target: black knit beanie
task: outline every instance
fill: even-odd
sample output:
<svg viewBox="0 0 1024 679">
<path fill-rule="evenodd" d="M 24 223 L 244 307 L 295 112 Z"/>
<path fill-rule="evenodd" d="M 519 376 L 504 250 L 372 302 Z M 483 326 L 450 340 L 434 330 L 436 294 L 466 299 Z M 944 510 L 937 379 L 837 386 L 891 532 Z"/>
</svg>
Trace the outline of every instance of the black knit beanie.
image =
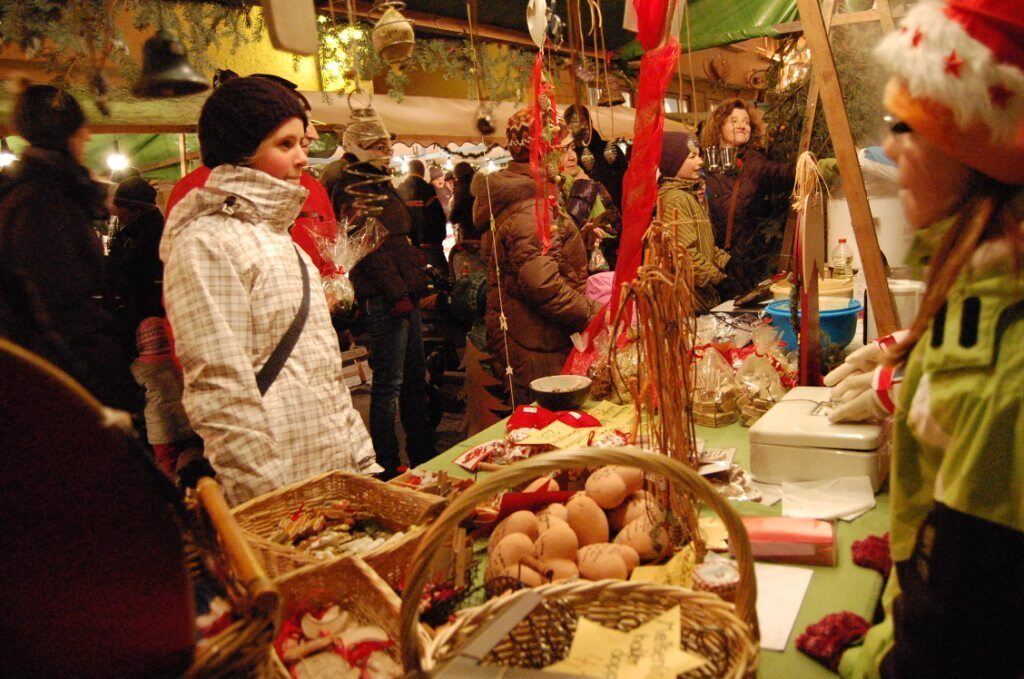
<svg viewBox="0 0 1024 679">
<path fill-rule="evenodd" d="M 674 177 L 690 154 L 689 143 L 690 135 L 685 132 L 664 132 L 659 167 L 662 177 Z"/>
<path fill-rule="evenodd" d="M 64 152 L 68 151 L 68 140 L 85 124 L 85 117 L 80 106 L 73 96 L 58 88 L 48 85 L 30 85 L 18 96 L 14 110 L 13 125 L 18 134 L 35 147 Z"/>
<path fill-rule="evenodd" d="M 157 191 L 150 183 L 140 177 L 131 177 L 122 181 L 118 184 L 114 194 L 113 205 L 139 210 L 151 206 L 155 206 Z"/>
<path fill-rule="evenodd" d="M 199 117 L 198 134 L 203 164 L 211 169 L 223 164 L 239 164 L 251 157 L 265 138 L 279 126 L 290 118 L 300 118 L 304 129 L 308 121 L 302 105 L 289 90 L 265 78 L 245 77 L 230 80 L 213 91 L 204 104 Z"/>
</svg>

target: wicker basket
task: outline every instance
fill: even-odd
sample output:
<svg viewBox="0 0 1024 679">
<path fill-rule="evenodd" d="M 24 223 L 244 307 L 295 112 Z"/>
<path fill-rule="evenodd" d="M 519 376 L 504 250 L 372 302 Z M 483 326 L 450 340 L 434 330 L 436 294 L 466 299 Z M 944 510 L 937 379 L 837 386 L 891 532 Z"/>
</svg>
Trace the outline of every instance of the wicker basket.
<svg viewBox="0 0 1024 679">
<path fill-rule="evenodd" d="M 711 594 L 682 588 L 614 580 L 586 581 L 546 585 L 529 591 L 540 593 L 551 606 L 537 609 L 525 619 L 488 655 L 488 662 L 517 666 L 526 665 L 523 647 L 568 648 L 579 616 L 584 616 L 627 632 L 678 604 L 681 609 L 683 648 L 707 658 L 708 663 L 691 676 L 746 677 L 756 675 L 759 658 L 755 607 L 756 589 L 750 544 L 742 523 L 730 504 L 690 469 L 668 457 L 629 448 L 587 448 L 546 453 L 509 466 L 481 481 L 454 500 L 444 513 L 430 526 L 415 557 L 414 569 L 409 575 L 408 592 L 402 603 L 402 654 L 405 670 L 423 675 L 458 655 L 463 646 L 481 626 L 516 600 L 522 593 L 492 599 L 483 605 L 462 611 L 451 624 L 440 629 L 427 647 L 414 632 L 418 627 L 418 603 L 432 562 L 441 556 L 439 546 L 472 508 L 499 492 L 550 471 L 607 464 L 634 466 L 671 481 L 677 488 L 693 494 L 716 512 L 726 526 L 740 575 L 734 606 Z M 553 609 L 564 610 L 570 608 L 571 624 L 545 625 L 543 618 Z"/>
<path fill-rule="evenodd" d="M 216 482 L 204 477 L 197 485 L 197 525 L 194 530 L 196 540 L 195 549 L 213 556 L 218 565 L 218 575 L 223 576 L 239 619 L 227 628 L 216 635 L 196 658 L 185 676 L 192 679 L 269 676 L 271 669 L 272 642 L 279 619 L 280 600 L 277 588 L 270 580 L 250 548 L 244 535 L 231 513 Z M 198 552 L 192 556 L 203 558 Z"/>
<path fill-rule="evenodd" d="M 279 545 L 269 539 L 276 531 L 281 518 L 291 515 L 302 503 L 313 504 L 327 500 L 346 499 L 364 508 L 389 531 L 406 531 L 410 526 L 428 522 L 440 513 L 445 503 L 443 498 L 390 485 L 369 477 L 334 471 L 316 476 L 250 500 L 234 509 L 234 515 L 271 577 L 278 578 L 296 569 L 321 562 L 313 556 L 290 546 Z M 385 546 L 358 556 L 369 565 L 393 588 L 398 589 L 403 585 L 406 573 L 424 531 L 422 527 L 408 532 L 404 537 Z"/>
<path fill-rule="evenodd" d="M 400 600 L 383 579 L 359 557 L 341 557 L 295 570 L 276 581 L 281 597 L 282 616 L 286 619 L 297 613 L 336 604 L 360 623 L 380 626 L 397 642 L 400 633 L 399 622 Z M 271 649 L 271 660 L 275 674 L 283 678 L 292 677 L 275 652 Z M 397 661 L 401 661 L 398 644 L 387 651 Z M 422 643 L 429 641 L 422 629 L 416 629 Z"/>
</svg>

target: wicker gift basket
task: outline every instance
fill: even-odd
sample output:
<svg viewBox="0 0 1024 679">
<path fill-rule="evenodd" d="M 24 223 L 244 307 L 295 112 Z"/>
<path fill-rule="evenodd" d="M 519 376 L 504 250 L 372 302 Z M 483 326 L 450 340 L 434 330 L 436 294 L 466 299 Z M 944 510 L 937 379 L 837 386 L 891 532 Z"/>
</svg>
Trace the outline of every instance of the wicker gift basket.
<svg viewBox="0 0 1024 679">
<path fill-rule="evenodd" d="M 384 483 L 372 478 L 333 470 L 252 499 L 234 508 L 233 514 L 271 577 L 277 578 L 296 569 L 320 562 L 316 557 L 291 546 L 278 544 L 270 539 L 278 529 L 282 519 L 290 516 L 302 506 L 343 499 L 369 513 L 387 530 L 407 532 L 403 537 L 384 546 L 358 555 L 393 588 L 400 589 L 424 530 L 423 525 L 438 515 L 445 504 L 444 498 Z"/>
<path fill-rule="evenodd" d="M 199 560 L 206 559 L 230 597 L 237 620 L 213 637 L 196 657 L 186 676 L 192 679 L 209 679 L 219 677 L 268 676 L 270 669 L 270 649 L 279 618 L 279 591 L 265 573 L 229 509 L 217 483 L 210 478 L 202 478 L 196 487 L 195 520 L 187 553 L 190 569 L 200 569 Z"/>
<path fill-rule="evenodd" d="M 384 651 L 396 661 L 400 662 L 399 633 L 399 614 L 401 603 L 398 597 L 383 579 L 359 557 L 341 557 L 294 570 L 281 578 L 276 583 L 280 592 L 282 617 L 286 620 L 296 614 L 336 605 L 359 624 L 374 625 L 384 630 L 397 644 Z M 277 676 L 290 679 L 292 676 L 276 653 L 272 651 L 272 665 Z M 414 630 L 424 644 L 428 640 L 421 627 Z"/>
<path fill-rule="evenodd" d="M 454 500 L 444 513 L 430 526 L 415 557 L 401 611 L 403 664 L 406 670 L 423 677 L 453 658 L 484 625 L 516 604 L 518 599 L 532 592 L 540 594 L 544 601 L 492 649 L 484 661 L 489 664 L 534 668 L 563 658 L 571 643 L 580 616 L 626 632 L 678 605 L 681 612 L 681 648 L 706 658 L 706 664 L 686 676 L 747 677 L 756 675 L 759 653 L 755 608 L 756 588 L 750 544 L 741 520 L 726 500 L 686 466 L 666 456 L 628 448 L 588 448 L 547 453 L 517 463 L 481 481 Z M 714 594 L 671 586 L 616 580 L 584 581 L 550 584 L 493 598 L 482 605 L 461 611 L 448 626 L 440 628 L 429 644 L 423 644 L 418 633 L 418 605 L 432 562 L 439 557 L 446 537 L 477 504 L 506 489 L 546 473 L 572 468 L 585 468 L 608 464 L 637 467 L 672 484 L 674 490 L 688 493 L 714 510 L 725 524 L 740 578 L 733 603 L 727 603 Z"/>
</svg>

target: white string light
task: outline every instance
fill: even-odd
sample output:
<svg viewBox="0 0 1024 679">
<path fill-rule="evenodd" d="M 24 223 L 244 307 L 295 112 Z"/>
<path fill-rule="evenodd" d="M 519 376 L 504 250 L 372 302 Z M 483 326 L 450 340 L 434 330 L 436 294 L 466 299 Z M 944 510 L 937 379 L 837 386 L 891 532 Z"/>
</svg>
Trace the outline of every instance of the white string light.
<svg viewBox="0 0 1024 679">
<path fill-rule="evenodd" d="M 129 164 L 129 160 L 120 150 L 118 141 L 115 139 L 113 143 L 113 152 L 109 155 L 108 155 L 106 160 L 108 168 L 115 173 L 122 172 L 128 168 Z"/>
<path fill-rule="evenodd" d="M 12 152 L 5 136 L 0 142 L 0 168 L 5 168 L 14 162 L 17 158 Z"/>
</svg>

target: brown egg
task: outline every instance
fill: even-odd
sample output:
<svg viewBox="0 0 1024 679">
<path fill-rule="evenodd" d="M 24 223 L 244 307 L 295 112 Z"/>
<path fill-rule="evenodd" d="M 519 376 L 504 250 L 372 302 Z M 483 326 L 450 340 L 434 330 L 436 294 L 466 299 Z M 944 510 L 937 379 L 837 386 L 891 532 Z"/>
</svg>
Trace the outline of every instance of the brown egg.
<svg viewBox="0 0 1024 679">
<path fill-rule="evenodd" d="M 488 552 L 492 551 L 495 545 L 508 535 L 515 533 L 521 533 L 526 535 L 530 538 L 531 542 L 537 538 L 540 529 L 537 517 L 530 511 L 523 510 L 512 513 L 498 524 L 492 533 L 488 543 Z"/>
<path fill-rule="evenodd" d="M 609 528 L 607 518 L 602 510 L 593 499 L 583 493 L 577 493 L 566 505 L 569 519 L 568 523 L 575 532 L 581 546 L 609 541 Z"/>
<path fill-rule="evenodd" d="M 624 503 L 609 512 L 609 520 L 611 527 L 614 531 L 619 531 L 634 520 L 645 514 L 652 515 L 657 523 L 663 519 L 663 512 L 653 496 L 647 490 L 639 490 L 630 495 Z"/>
</svg>

